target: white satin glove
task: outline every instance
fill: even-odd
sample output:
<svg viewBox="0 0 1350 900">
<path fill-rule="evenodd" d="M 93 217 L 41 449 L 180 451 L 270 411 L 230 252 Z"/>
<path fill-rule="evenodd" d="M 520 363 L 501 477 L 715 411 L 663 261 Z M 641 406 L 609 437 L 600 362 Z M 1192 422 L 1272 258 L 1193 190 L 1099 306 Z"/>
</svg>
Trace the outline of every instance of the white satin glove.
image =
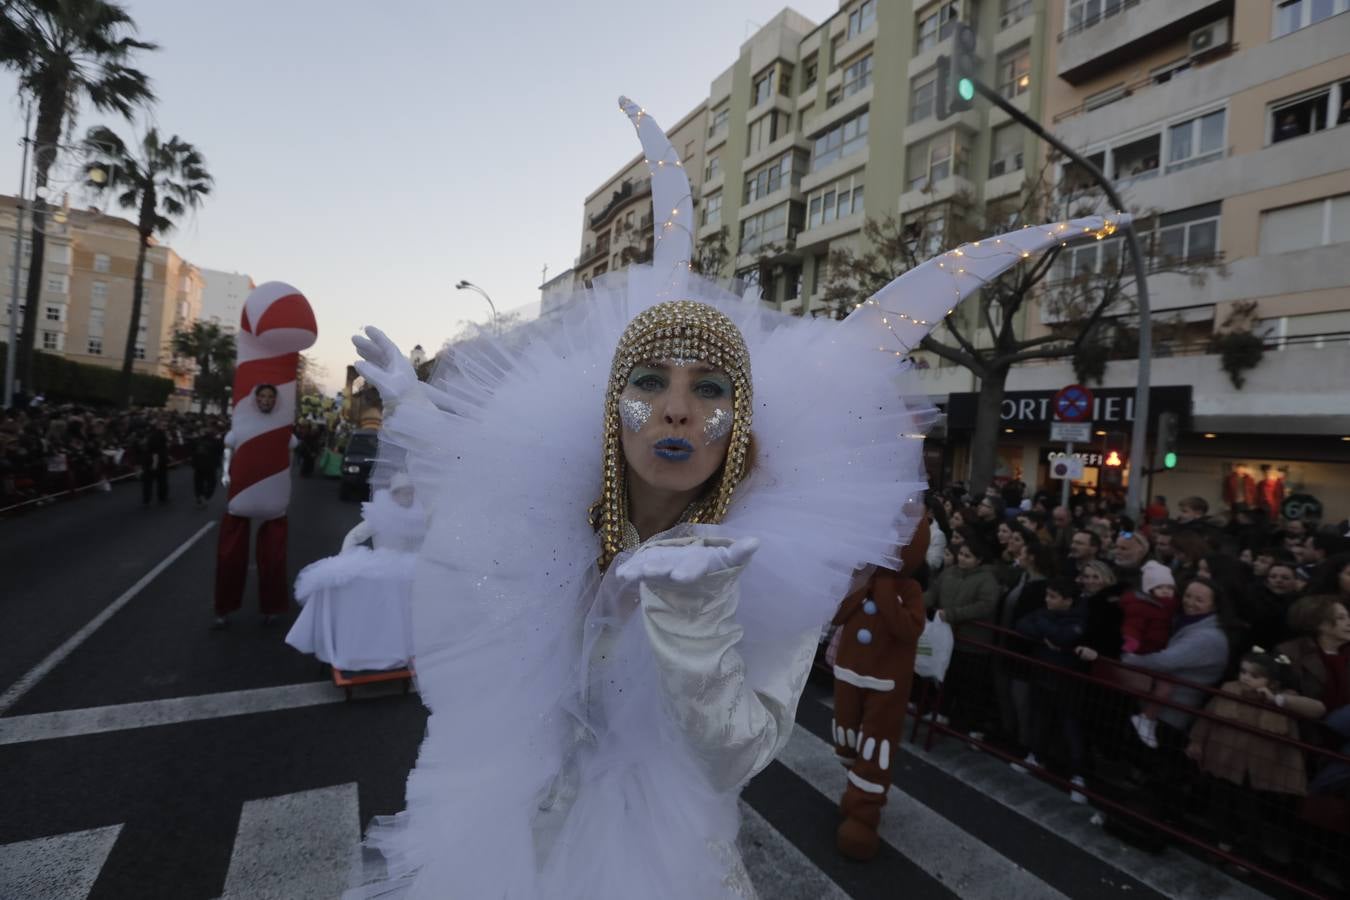
<svg viewBox="0 0 1350 900">
<path fill-rule="evenodd" d="M 695 537 L 656 542 L 643 546 L 615 572 L 622 583 L 637 585 L 642 617 L 670 713 L 715 790 L 733 791 L 768 764 L 786 741 L 817 637 L 814 631 L 803 636 L 802 652 L 788 651 L 779 671 L 762 673 L 758 690 L 747 682 L 745 663 L 736 648 L 744 631 L 734 618 L 739 601 L 739 574 L 759 545 L 754 537 L 736 541 Z"/>
<path fill-rule="evenodd" d="M 391 410 L 400 403 L 410 400 L 424 398 L 443 411 L 454 413 L 450 395 L 419 380 L 416 371 L 407 357 L 402 354 L 396 344 L 378 328 L 368 325 L 365 330 L 367 336 L 355 335 L 351 339 L 362 359 L 355 364 L 355 368 L 368 382 L 376 387 L 384 404 Z"/>
</svg>

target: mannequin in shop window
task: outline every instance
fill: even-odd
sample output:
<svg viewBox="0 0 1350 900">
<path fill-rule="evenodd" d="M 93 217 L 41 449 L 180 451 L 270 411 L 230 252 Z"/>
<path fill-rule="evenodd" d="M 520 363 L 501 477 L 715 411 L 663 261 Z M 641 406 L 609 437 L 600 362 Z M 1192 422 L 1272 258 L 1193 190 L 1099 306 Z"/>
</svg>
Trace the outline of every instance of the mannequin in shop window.
<svg viewBox="0 0 1350 900">
<path fill-rule="evenodd" d="M 1257 489 L 1257 507 L 1265 510 L 1272 520 L 1278 518 L 1285 495 L 1285 481 L 1283 473 L 1276 467 L 1269 465 L 1262 465 L 1263 479 Z"/>
<path fill-rule="evenodd" d="M 1249 508 L 1256 506 L 1256 482 L 1250 471 L 1250 467 L 1244 463 L 1234 463 L 1224 482 L 1223 494 L 1224 502 L 1232 509 L 1242 505 Z"/>
</svg>

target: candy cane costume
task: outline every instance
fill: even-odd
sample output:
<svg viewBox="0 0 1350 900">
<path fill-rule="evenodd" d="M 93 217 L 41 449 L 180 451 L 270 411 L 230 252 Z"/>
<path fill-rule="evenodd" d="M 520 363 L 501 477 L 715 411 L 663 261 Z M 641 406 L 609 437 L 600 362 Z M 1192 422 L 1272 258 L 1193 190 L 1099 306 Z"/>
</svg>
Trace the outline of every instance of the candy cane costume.
<svg viewBox="0 0 1350 900">
<path fill-rule="evenodd" d="M 909 381 L 907 354 L 962 296 L 1056 238 L 1041 229 L 955 250 L 902 275 L 841 322 L 784 315 L 691 272 L 693 206 L 681 160 L 664 134 L 640 106 L 620 100 L 636 128 L 652 177 L 655 241 L 652 263 L 605 274 L 548 318 L 456 348 L 427 384 L 418 382 L 406 357 L 376 328 L 356 340 L 362 373 L 388 404 L 380 442 L 394 445 L 431 517 L 413 574 L 412 629 L 420 697 L 430 710 L 427 734 L 407 787 L 407 811 L 377 823 L 366 839 L 385 859 L 351 897 L 537 900 L 722 900 L 755 896 L 736 847 L 739 790 L 786 745 L 821 631 L 862 565 L 899 569 L 898 549 L 910 543 L 920 517 L 907 511 L 923 489 L 922 434 L 934 414 L 920 385 Z M 716 445 L 725 454 L 671 529 L 657 534 L 639 532 L 629 500 L 641 467 L 693 458 Z M 1099 219 L 1078 221 L 1077 227 L 1110 228 Z M 697 400 L 698 420 L 680 411 Z"/>
<path fill-rule="evenodd" d="M 254 289 L 245 301 L 237 339 L 237 359 L 233 388 L 232 428 L 224 440 L 228 507 L 220 525 L 214 605 L 217 625 L 224 625 L 226 615 L 241 608 L 249 557 L 250 520 L 260 520 L 256 545 L 261 613 L 268 616 L 284 613 L 288 604 L 286 577 L 287 509 L 290 493 L 290 453 L 295 443 L 296 377 L 300 352 L 315 344 L 318 330 L 310 303 L 296 288 L 281 282 L 267 282 Z"/>
</svg>

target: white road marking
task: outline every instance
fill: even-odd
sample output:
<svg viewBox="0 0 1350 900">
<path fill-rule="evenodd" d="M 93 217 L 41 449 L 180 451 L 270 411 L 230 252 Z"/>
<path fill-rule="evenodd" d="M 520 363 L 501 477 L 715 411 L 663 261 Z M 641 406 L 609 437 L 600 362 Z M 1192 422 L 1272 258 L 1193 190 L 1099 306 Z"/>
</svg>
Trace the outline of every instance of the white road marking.
<svg viewBox="0 0 1350 900">
<path fill-rule="evenodd" d="M 340 896 L 348 885 L 353 857 L 360 840 L 359 802 L 356 782 L 247 802 L 242 808 L 222 900 L 326 900 Z"/>
<path fill-rule="evenodd" d="M 106 706 L 0 718 L 0 745 L 14 744 L 173 724 L 216 718 L 313 706 L 342 701 L 345 694 L 330 682 L 324 681 Z M 378 686 L 372 685 L 369 690 L 377 693 Z"/>
<path fill-rule="evenodd" d="M 91 890 L 122 828 L 120 824 L 95 829 L 0 845 L 0 897 L 30 900 L 84 900 Z"/>
<path fill-rule="evenodd" d="M 215 526 L 215 522 L 208 522 L 79 630 L 8 688 L 0 697 L 0 717 L 49 673 L 158 576 L 189 549 L 208 531 Z"/>
<path fill-rule="evenodd" d="M 742 800 L 740 806 L 742 821 L 738 842 L 744 863 L 759 896 L 776 900 L 848 900 L 847 894 L 768 821 Z"/>
<path fill-rule="evenodd" d="M 1067 900 L 1063 894 L 931 809 L 892 787 L 878 829 L 882 839 L 915 864 L 967 900 Z M 778 760 L 834 803 L 843 789 L 845 780 L 833 760 L 829 745 L 802 727 L 796 727 Z"/>
</svg>

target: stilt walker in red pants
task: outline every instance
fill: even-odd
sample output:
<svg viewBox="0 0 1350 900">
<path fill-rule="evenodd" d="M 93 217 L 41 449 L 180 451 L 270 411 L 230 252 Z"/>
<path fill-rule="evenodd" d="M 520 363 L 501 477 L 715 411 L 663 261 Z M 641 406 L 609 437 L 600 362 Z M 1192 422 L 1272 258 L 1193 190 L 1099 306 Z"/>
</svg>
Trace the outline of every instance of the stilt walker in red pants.
<svg viewBox="0 0 1350 900">
<path fill-rule="evenodd" d="M 230 614 L 241 608 L 248 570 L 251 523 L 257 520 L 256 554 L 261 612 L 266 624 L 289 608 L 286 566 L 287 513 L 290 491 L 290 455 L 295 444 L 296 378 L 300 352 L 315 344 L 318 329 L 308 300 L 292 286 L 276 281 L 257 286 L 245 301 L 238 335 L 231 431 L 225 436 L 225 484 L 229 488 L 227 512 L 220 523 L 214 603 L 215 618 L 212 628 L 227 628 Z"/>
</svg>

